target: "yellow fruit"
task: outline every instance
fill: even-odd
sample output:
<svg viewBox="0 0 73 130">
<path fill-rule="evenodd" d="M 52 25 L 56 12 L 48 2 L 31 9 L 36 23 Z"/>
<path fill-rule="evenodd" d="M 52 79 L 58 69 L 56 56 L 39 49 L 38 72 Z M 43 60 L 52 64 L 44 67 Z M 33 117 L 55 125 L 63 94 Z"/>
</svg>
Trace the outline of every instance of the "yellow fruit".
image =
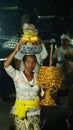
<svg viewBox="0 0 73 130">
<path fill-rule="evenodd" d="M 30 40 L 34 41 L 38 41 L 38 37 L 33 36 L 29 38 L 31 39 Z"/>
<path fill-rule="evenodd" d="M 29 41 L 29 37 L 23 36 L 21 39 L 21 41 Z"/>
<path fill-rule="evenodd" d="M 31 46 L 33 44 L 30 42 L 28 42 L 25 44 Z"/>
</svg>

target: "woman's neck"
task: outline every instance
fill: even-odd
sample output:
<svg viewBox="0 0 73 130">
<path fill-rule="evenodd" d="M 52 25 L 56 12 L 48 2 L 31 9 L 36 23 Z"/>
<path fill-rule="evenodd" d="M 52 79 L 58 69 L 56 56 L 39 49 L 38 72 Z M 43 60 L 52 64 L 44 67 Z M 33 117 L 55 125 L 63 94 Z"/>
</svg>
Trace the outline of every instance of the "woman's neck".
<svg viewBox="0 0 73 130">
<path fill-rule="evenodd" d="M 29 82 L 30 81 L 33 79 L 33 72 L 29 72 L 25 70 L 23 72 Z"/>
</svg>

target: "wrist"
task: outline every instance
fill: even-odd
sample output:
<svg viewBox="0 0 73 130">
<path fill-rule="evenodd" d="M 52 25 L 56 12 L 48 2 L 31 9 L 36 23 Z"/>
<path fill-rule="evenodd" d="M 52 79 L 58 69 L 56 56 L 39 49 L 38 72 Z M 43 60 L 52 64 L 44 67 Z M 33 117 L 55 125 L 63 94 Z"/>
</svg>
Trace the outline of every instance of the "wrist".
<svg viewBox="0 0 73 130">
<path fill-rule="evenodd" d="M 12 52 L 16 54 L 18 52 L 15 50 Z"/>
</svg>

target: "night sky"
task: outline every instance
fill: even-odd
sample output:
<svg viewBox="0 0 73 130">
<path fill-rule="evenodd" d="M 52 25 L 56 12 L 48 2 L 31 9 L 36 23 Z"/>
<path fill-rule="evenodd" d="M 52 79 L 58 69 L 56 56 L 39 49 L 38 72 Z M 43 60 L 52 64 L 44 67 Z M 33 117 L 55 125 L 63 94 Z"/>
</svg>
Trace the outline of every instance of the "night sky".
<svg viewBox="0 0 73 130">
<path fill-rule="evenodd" d="M 30 11 L 35 10 L 35 13 L 36 11 L 38 15 L 42 14 L 43 16 L 43 14 L 47 15 L 51 14 L 66 15 L 71 14 L 73 11 L 73 5 L 71 0 L 5 0 L 3 3 L 3 0 L 0 0 L 0 6 L 3 7 L 12 6 L 16 6 L 16 5 L 21 8 L 25 11 L 30 12 L 28 11 L 32 12 Z"/>
</svg>

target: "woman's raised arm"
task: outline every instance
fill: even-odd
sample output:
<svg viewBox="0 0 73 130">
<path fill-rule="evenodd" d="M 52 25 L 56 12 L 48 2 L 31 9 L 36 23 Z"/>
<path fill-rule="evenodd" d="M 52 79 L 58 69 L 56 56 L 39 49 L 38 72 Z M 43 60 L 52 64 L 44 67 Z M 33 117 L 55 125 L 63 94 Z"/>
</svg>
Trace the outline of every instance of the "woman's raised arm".
<svg viewBox="0 0 73 130">
<path fill-rule="evenodd" d="M 8 67 L 11 63 L 13 59 L 17 52 L 18 52 L 20 43 L 17 43 L 15 48 L 13 52 L 9 55 L 7 59 L 4 63 L 4 67 Z"/>
</svg>

